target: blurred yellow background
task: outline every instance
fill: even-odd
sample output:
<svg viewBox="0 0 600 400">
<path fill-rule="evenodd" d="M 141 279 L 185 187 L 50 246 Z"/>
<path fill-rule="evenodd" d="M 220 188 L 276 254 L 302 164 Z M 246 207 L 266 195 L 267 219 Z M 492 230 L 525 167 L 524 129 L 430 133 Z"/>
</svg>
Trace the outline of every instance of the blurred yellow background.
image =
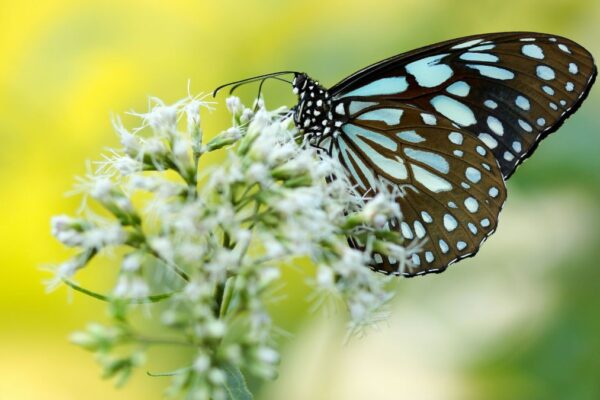
<svg viewBox="0 0 600 400">
<path fill-rule="evenodd" d="M 49 234 L 49 218 L 56 213 L 75 213 L 79 199 L 62 196 L 73 184 L 73 175 L 85 173 L 85 159 L 97 159 L 103 147 L 117 144 L 110 125 L 110 113 L 145 109 L 148 94 L 171 102 L 185 95 L 188 78 L 193 92 L 209 91 L 219 84 L 258 74 L 289 69 L 304 71 L 329 86 L 357 69 L 388 56 L 437 41 L 480 32 L 527 30 L 549 32 L 569 37 L 600 56 L 600 2 L 596 0 L 533 0 L 477 1 L 457 0 L 231 1 L 139 1 L 65 0 L 4 2 L 0 2 L 0 262 L 0 399 L 160 399 L 164 381 L 137 373 L 129 386 L 118 390 L 99 378 L 100 371 L 89 354 L 67 342 L 67 334 L 93 320 L 103 319 L 103 305 L 76 294 L 70 297 L 64 288 L 46 296 L 42 281 L 49 276 L 38 268 L 45 263 L 63 261 L 69 254 Z M 501 216 L 499 230 L 484 246 L 479 256 L 454 266 L 445 274 L 398 282 L 398 296 L 390 321 L 365 338 L 343 345 L 344 327 L 333 318 L 307 317 L 306 289 L 301 273 L 289 273 L 288 297 L 274 309 L 279 323 L 295 335 L 285 341 L 281 377 L 260 390 L 263 399 L 600 399 L 600 182 L 599 91 L 595 87 L 582 109 L 545 143 L 509 183 L 509 198 Z M 273 82 L 267 86 L 267 105 L 294 102 L 288 88 Z M 84 283 L 101 288 L 108 278 L 99 265 L 81 275 Z M 204 116 L 207 134 L 214 134 L 228 123 L 224 112 Z"/>
</svg>

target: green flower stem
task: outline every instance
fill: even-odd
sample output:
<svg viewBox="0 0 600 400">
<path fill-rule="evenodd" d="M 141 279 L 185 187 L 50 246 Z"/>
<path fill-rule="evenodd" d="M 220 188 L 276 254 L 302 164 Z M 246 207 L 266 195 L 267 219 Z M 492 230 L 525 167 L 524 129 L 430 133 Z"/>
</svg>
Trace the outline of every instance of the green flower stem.
<svg viewBox="0 0 600 400">
<path fill-rule="evenodd" d="M 221 303 L 219 313 L 219 317 L 222 318 L 226 316 L 233 296 L 234 280 L 236 279 L 233 277 L 229 277 L 226 281 L 224 289 Z"/>
<path fill-rule="evenodd" d="M 78 285 L 72 281 L 67 279 L 63 279 L 63 281 L 66 285 L 79 292 L 102 301 L 109 302 L 114 300 L 112 297 L 98 293 L 82 287 Z M 165 294 L 153 295 L 149 296 L 145 298 L 136 298 L 128 299 L 129 302 L 133 304 L 155 303 L 169 298 L 176 293 L 163 293 Z"/>
<path fill-rule="evenodd" d="M 135 231 L 133 237 L 136 238 L 127 244 L 135 248 L 142 248 L 150 254 L 167 265 L 169 267 L 184 280 L 188 283 L 190 279 L 189 275 L 175 264 L 164 258 L 157 252 L 152 248 L 148 242 L 140 224 L 135 226 Z"/>
<path fill-rule="evenodd" d="M 152 338 L 140 336 L 133 336 L 132 339 L 139 343 L 146 345 L 158 345 L 160 346 L 164 345 L 169 346 L 178 346 L 193 347 L 197 346 L 192 343 L 183 341 L 179 341 L 174 339 L 170 339 Z"/>
<path fill-rule="evenodd" d="M 190 278 L 188 274 L 176 265 L 177 264 L 172 263 L 164 258 L 157 252 L 148 245 L 147 248 L 148 252 L 153 256 L 164 263 L 168 266 L 178 275 L 184 280 L 189 283 L 190 279 Z"/>
<path fill-rule="evenodd" d="M 154 373 L 146 370 L 146 374 L 151 377 L 170 377 L 178 375 L 186 372 L 190 370 L 190 368 L 183 368 L 168 372 Z"/>
</svg>

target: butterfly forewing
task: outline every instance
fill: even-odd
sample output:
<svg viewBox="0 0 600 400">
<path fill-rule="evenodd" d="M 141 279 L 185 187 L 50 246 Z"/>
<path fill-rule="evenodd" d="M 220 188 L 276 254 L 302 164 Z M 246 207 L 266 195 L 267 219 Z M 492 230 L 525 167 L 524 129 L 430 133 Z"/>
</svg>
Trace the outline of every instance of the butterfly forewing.
<svg viewBox="0 0 600 400">
<path fill-rule="evenodd" d="M 592 56 L 582 47 L 566 38 L 536 33 L 500 33 L 460 38 L 409 52 L 367 67 L 334 86 L 331 90 L 334 100 L 350 107 L 354 102 L 394 102 L 414 105 L 439 117 L 444 116 L 456 126 L 482 141 L 491 150 L 498 161 L 503 177 L 508 178 L 519 164 L 532 153 L 541 139 L 558 128 L 567 116 L 575 111 L 589 90 L 596 74 Z"/>
<path fill-rule="evenodd" d="M 506 196 L 504 182 L 498 165 L 493 155 L 480 140 L 442 116 L 437 116 L 413 106 L 390 102 L 366 102 L 350 101 L 344 103 L 349 120 L 342 128 L 342 133 L 334 143 L 332 153 L 345 165 L 358 189 L 367 198 L 373 195 L 374 189 L 384 184 L 400 193 L 397 200 L 403 214 L 401 223 L 392 220 L 390 229 L 399 230 L 407 241 L 421 240 L 422 252 L 413 256 L 410 265 L 400 271 L 398 262 L 377 254 L 371 266 L 378 271 L 402 274 L 408 276 L 441 271 L 454 261 L 475 254 L 483 240 L 496 229 L 498 215 Z M 361 243 L 351 237 L 351 244 L 361 248 Z"/>
</svg>

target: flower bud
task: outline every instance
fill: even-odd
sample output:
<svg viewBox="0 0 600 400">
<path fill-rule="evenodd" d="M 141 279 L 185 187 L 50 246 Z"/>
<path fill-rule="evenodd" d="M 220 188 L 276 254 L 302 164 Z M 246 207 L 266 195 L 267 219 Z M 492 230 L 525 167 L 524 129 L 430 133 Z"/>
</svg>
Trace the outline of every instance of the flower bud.
<svg viewBox="0 0 600 400">
<path fill-rule="evenodd" d="M 243 107 L 239 98 L 235 96 L 231 96 L 226 99 L 226 104 L 227 108 L 231 114 L 235 117 L 239 117 L 243 111 Z"/>
<path fill-rule="evenodd" d="M 238 141 L 241 136 L 241 132 L 236 128 L 229 128 L 229 129 L 221 133 L 211 140 L 209 142 L 206 146 L 205 152 L 206 151 L 208 152 L 219 149 L 232 144 Z"/>
</svg>

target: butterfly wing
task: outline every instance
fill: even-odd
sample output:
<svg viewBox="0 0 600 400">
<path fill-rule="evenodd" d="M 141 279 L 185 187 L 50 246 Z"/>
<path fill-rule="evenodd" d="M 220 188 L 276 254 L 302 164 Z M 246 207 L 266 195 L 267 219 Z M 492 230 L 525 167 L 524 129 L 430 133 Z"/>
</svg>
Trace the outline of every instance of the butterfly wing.
<svg viewBox="0 0 600 400">
<path fill-rule="evenodd" d="M 414 105 L 439 117 L 444 116 L 456 126 L 478 138 L 491 150 L 498 161 L 503 176 L 508 179 L 520 163 L 532 154 L 540 140 L 556 130 L 568 116 L 576 110 L 587 94 L 596 76 L 596 68 L 591 54 L 575 42 L 559 36 L 524 32 L 513 32 L 478 35 L 460 38 L 425 47 L 387 59 L 357 72 L 330 89 L 335 104 L 343 103 L 346 108 L 353 102 L 395 102 Z"/>
<path fill-rule="evenodd" d="M 344 111 L 350 121 L 341 127 L 342 133 L 332 143 L 332 155 L 338 158 L 347 169 L 359 192 L 366 197 L 373 196 L 373 189 L 383 184 L 390 189 L 401 189 L 397 200 L 403 214 L 402 223 L 391 222 L 390 229 L 399 230 L 407 241 L 422 240 L 422 252 L 413 256 L 410 266 L 400 272 L 398 261 L 376 254 L 372 264 L 373 269 L 388 273 L 398 273 L 408 276 L 442 271 L 450 264 L 462 258 L 476 254 L 481 244 L 496 228 L 498 216 L 506 196 L 504 182 L 496 159 L 480 140 L 442 116 L 435 116 L 416 107 L 396 102 L 365 102 L 353 101 Z M 359 248 L 363 245 L 351 237 L 351 244 Z M 320 145 L 326 148 L 331 138 L 327 138 Z"/>
</svg>

